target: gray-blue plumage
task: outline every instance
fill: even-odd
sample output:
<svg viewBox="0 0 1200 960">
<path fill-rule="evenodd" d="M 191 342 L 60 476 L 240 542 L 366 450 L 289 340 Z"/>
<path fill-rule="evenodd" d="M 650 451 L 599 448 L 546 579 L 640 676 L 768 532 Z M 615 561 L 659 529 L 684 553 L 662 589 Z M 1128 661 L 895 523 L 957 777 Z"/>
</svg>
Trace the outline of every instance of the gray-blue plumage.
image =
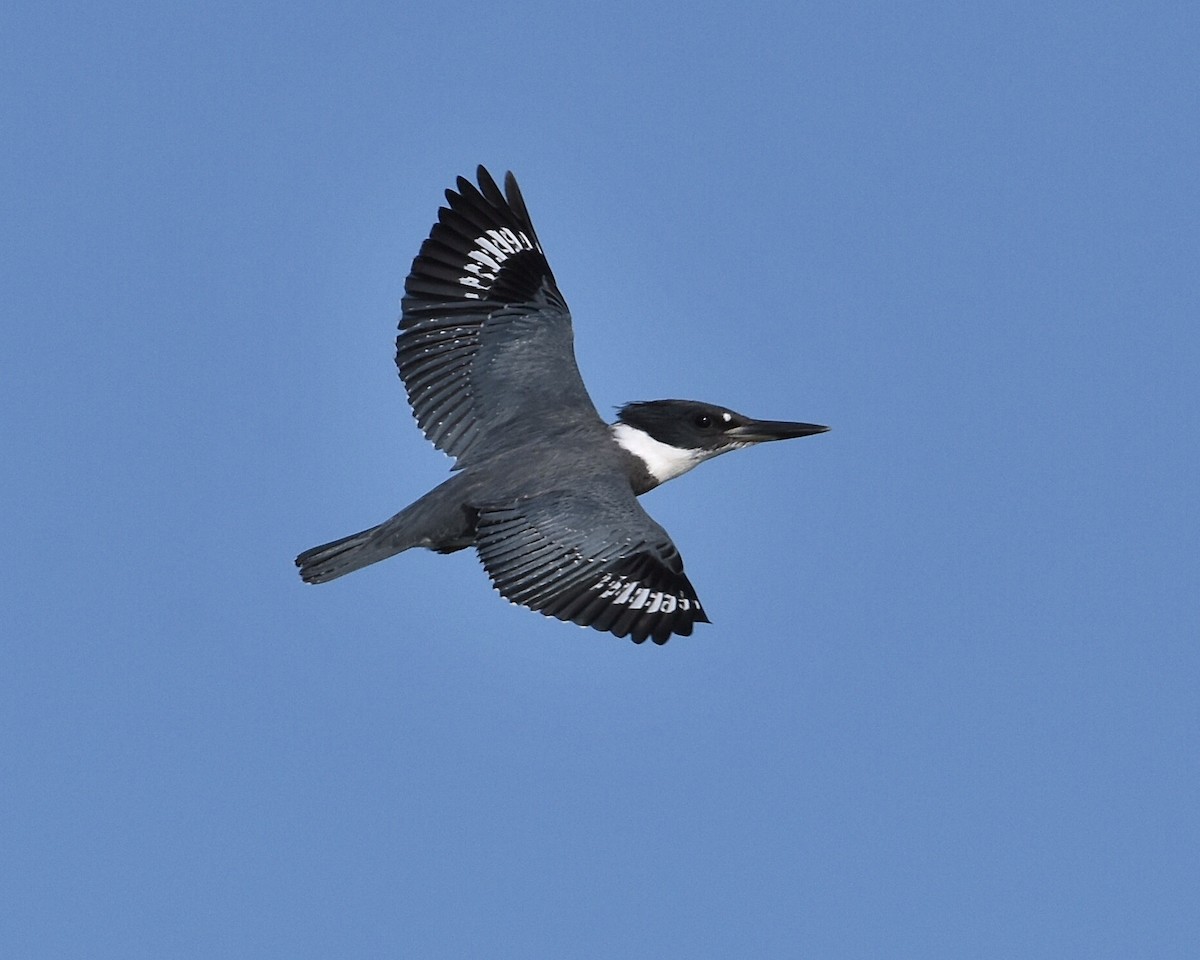
<svg viewBox="0 0 1200 960">
<path fill-rule="evenodd" d="M 708 621 L 668 533 L 640 507 L 639 495 L 712 456 L 755 443 L 822 432 L 828 428 L 812 424 L 753 420 L 712 404 L 671 399 L 626 405 L 611 426 L 597 414 L 575 363 L 571 317 L 543 253 L 515 179 L 508 173 L 503 194 L 485 168 L 478 168 L 478 187 L 459 177 L 406 280 L 396 358 L 417 421 L 430 441 L 456 459 L 453 476 L 383 524 L 302 553 L 295 561 L 306 582 L 325 582 L 416 546 L 448 553 L 474 545 L 495 587 L 508 599 L 540 612 L 642 642 L 690 634 L 695 623 Z"/>
</svg>

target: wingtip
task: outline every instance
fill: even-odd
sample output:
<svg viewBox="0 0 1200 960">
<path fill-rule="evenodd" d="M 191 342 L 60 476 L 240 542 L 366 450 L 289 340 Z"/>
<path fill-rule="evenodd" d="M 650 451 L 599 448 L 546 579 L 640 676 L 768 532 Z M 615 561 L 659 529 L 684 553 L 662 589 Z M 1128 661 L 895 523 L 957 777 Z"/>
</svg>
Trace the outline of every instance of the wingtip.
<svg viewBox="0 0 1200 960">
<path fill-rule="evenodd" d="M 487 199 L 494 204 L 498 201 L 503 202 L 503 196 L 494 178 L 486 167 L 481 164 L 475 169 L 479 192 Z"/>
</svg>

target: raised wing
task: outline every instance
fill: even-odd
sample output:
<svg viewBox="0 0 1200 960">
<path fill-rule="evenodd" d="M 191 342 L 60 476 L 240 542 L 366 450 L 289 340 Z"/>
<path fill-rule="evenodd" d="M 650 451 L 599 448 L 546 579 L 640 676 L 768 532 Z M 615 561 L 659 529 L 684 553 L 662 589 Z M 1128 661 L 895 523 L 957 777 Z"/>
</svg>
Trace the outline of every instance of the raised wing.
<svg viewBox="0 0 1200 960">
<path fill-rule="evenodd" d="M 690 635 L 696 622 L 709 622 L 684 571 L 682 559 L 666 531 L 644 511 L 631 492 L 607 498 L 564 491 L 480 509 L 475 547 L 496 588 L 509 600 L 549 616 L 630 638 L 637 644 L 649 638 L 664 644 L 673 634 Z"/>
<path fill-rule="evenodd" d="M 515 178 L 508 172 L 503 195 L 485 167 L 477 168 L 478 188 L 462 177 L 457 179 L 457 191 L 446 190 L 447 203 L 414 261 L 406 281 L 396 361 L 417 421 L 428 438 L 440 449 L 462 461 L 485 450 L 506 424 L 520 423 L 522 430 L 547 431 L 555 425 L 588 416 L 599 418 L 575 363 L 571 318 L 540 245 Z"/>
</svg>

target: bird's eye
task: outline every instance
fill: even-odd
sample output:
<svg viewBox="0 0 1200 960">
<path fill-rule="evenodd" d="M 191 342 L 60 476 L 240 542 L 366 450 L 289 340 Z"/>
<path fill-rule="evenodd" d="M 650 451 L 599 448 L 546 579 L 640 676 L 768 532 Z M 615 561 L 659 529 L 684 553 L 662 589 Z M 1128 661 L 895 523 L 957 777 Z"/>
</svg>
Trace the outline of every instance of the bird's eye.
<svg viewBox="0 0 1200 960">
<path fill-rule="evenodd" d="M 701 413 L 695 416 L 693 421 L 696 426 L 703 429 L 710 428 L 713 424 L 713 419 L 710 415 Z"/>
</svg>

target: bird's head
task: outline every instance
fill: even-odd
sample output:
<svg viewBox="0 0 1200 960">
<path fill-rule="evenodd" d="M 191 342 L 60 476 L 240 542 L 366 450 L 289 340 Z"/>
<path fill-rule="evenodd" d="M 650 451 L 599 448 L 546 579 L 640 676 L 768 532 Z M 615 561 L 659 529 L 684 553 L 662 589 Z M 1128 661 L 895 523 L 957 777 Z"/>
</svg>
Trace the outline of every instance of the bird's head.
<svg viewBox="0 0 1200 960">
<path fill-rule="evenodd" d="M 753 419 L 717 405 L 687 400 L 658 400 L 626 404 L 618 412 L 618 421 L 612 428 L 614 437 L 621 446 L 644 463 L 647 471 L 658 484 L 680 475 L 703 461 L 729 451 L 765 442 L 813 435 L 826 432 L 830 427 L 810 423 Z"/>
</svg>

